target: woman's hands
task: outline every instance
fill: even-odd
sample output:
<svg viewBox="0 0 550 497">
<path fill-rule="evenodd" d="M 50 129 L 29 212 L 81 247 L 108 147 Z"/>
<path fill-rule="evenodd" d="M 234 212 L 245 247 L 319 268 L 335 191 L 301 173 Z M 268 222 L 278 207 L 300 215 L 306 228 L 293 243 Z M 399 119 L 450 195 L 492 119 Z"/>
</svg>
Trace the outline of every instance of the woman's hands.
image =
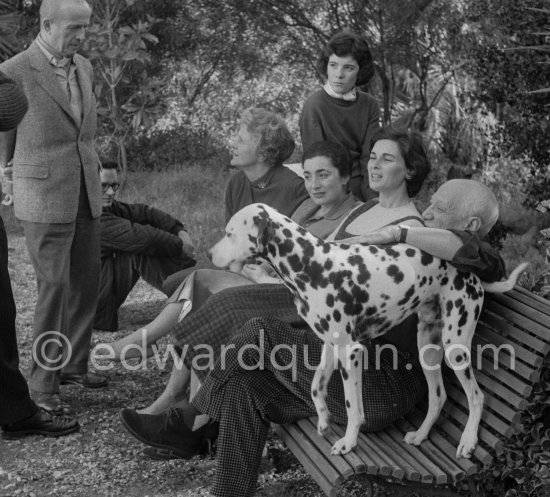
<svg viewBox="0 0 550 497">
<path fill-rule="evenodd" d="M 261 264 L 248 264 L 244 265 L 241 272 L 244 276 L 257 283 L 283 283 L 280 279 L 268 264 L 263 263 Z"/>
</svg>

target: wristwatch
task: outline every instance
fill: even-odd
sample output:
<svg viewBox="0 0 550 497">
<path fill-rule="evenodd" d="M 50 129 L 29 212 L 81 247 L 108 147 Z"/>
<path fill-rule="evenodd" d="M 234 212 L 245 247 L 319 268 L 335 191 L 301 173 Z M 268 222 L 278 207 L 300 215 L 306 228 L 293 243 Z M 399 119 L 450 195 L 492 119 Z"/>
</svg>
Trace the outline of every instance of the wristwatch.
<svg viewBox="0 0 550 497">
<path fill-rule="evenodd" d="M 398 242 L 401 243 L 406 243 L 406 240 L 408 232 L 408 227 L 404 225 L 398 225 L 399 229 L 400 229 L 399 233 L 399 237 Z"/>
</svg>

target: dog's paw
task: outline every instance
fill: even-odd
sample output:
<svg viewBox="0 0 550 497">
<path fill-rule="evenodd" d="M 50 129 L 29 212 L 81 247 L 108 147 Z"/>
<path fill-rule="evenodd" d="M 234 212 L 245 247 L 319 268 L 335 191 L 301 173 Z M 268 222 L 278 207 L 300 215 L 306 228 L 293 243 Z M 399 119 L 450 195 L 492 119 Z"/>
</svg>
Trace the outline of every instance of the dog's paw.
<svg viewBox="0 0 550 497">
<path fill-rule="evenodd" d="M 332 446 L 331 450 L 331 454 L 334 455 L 342 455 L 348 453 L 355 445 L 355 443 L 347 442 L 345 437 L 344 437 L 340 439 Z"/>
<path fill-rule="evenodd" d="M 469 439 L 469 437 L 462 435 L 459 445 L 457 449 L 456 456 L 458 458 L 470 458 L 474 451 L 477 444 L 477 439 Z"/>
<path fill-rule="evenodd" d="M 323 436 L 325 434 L 329 427 L 329 423 L 328 418 L 326 419 L 321 419 L 321 417 L 319 417 L 317 425 L 317 430 L 319 435 Z"/>
<path fill-rule="evenodd" d="M 425 440 L 426 436 L 425 436 L 419 431 L 411 431 L 407 433 L 406 433 L 404 437 L 404 439 L 405 443 L 418 446 L 419 445 Z"/>
</svg>

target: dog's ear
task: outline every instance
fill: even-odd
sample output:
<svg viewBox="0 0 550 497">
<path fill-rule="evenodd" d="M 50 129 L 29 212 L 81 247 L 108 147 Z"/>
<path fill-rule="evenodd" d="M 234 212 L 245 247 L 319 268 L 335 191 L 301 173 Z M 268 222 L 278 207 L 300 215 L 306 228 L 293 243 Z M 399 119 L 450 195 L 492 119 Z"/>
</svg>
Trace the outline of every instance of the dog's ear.
<svg viewBox="0 0 550 497">
<path fill-rule="evenodd" d="M 258 255 L 259 254 L 263 253 L 266 248 L 267 244 L 271 238 L 273 234 L 273 230 L 272 226 L 271 221 L 268 216 L 260 216 L 256 222 L 258 228 L 257 245 L 256 247 Z"/>
</svg>

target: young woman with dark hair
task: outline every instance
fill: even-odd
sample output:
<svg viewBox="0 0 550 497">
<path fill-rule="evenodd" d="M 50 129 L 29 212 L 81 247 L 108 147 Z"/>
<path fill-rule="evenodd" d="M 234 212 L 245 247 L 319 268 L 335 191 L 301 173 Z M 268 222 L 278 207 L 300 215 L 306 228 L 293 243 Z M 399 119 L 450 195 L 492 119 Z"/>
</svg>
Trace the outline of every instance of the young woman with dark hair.
<svg viewBox="0 0 550 497">
<path fill-rule="evenodd" d="M 320 140 L 326 140 L 342 144 L 349 150 L 352 158 L 352 175 L 350 181 L 350 190 L 358 199 L 367 200 L 375 197 L 376 193 L 369 188 L 366 170 L 373 135 L 378 130 L 380 114 L 379 106 L 375 98 L 356 87 L 368 83 L 374 74 L 374 65 L 367 42 L 361 37 L 349 31 L 341 31 L 332 37 L 322 51 L 318 65 L 319 70 L 326 79 L 325 85 L 307 98 L 300 117 L 300 132 L 304 151 L 313 143 Z"/>
</svg>

